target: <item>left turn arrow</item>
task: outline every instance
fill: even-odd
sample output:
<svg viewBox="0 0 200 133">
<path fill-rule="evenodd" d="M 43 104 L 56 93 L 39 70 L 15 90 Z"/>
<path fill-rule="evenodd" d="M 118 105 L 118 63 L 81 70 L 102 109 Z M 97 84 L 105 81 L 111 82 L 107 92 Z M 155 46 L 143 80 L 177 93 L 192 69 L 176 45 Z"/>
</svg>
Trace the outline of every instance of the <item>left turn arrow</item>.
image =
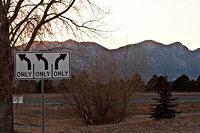
<svg viewBox="0 0 200 133">
<path fill-rule="evenodd" d="M 39 61 L 42 60 L 45 64 L 45 70 L 48 70 L 48 63 L 47 59 L 43 57 L 43 54 L 36 54 L 36 56 Z"/>
<path fill-rule="evenodd" d="M 26 54 L 20 54 L 18 55 L 22 62 L 24 59 L 26 61 L 28 66 L 28 70 L 31 70 L 31 62 L 26 56 Z"/>
</svg>

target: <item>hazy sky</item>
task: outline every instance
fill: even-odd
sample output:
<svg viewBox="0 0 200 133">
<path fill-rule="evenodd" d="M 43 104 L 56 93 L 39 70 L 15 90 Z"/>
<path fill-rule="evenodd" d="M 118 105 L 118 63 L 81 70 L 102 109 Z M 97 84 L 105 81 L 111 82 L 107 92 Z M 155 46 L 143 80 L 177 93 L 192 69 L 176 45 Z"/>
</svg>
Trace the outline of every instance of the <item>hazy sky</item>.
<svg viewBox="0 0 200 133">
<path fill-rule="evenodd" d="M 145 40 L 149 39 L 157 41 L 165 44 L 169 44 L 178 41 L 192 50 L 200 48 L 200 0 L 97 0 L 103 8 L 110 8 L 111 14 L 107 17 L 110 22 L 108 27 L 114 28 L 119 27 L 119 30 L 112 33 L 112 37 L 98 41 L 97 42 L 101 44 L 110 48 L 115 48 L 124 45 L 128 42 L 130 44 L 136 43 Z M 108 47 L 108 43 L 111 44 Z"/>
</svg>

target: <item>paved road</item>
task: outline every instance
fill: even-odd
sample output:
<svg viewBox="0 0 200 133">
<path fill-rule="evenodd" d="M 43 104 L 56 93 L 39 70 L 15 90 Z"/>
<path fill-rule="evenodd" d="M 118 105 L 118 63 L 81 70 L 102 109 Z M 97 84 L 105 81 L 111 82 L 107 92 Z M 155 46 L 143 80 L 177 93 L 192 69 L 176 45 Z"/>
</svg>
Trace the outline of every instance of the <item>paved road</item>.
<svg viewBox="0 0 200 133">
<path fill-rule="evenodd" d="M 26 95 L 22 96 L 14 96 L 14 100 L 13 101 L 14 103 L 27 104 L 37 105 L 41 104 L 41 96 L 39 95 Z M 173 97 L 178 97 L 177 102 L 185 102 L 200 101 L 200 93 L 173 93 Z M 67 103 L 66 96 L 62 94 L 45 94 L 45 104 L 63 104 Z M 137 93 L 139 94 L 135 94 L 131 99 L 130 102 L 154 102 L 154 100 L 152 98 L 158 97 L 158 95 L 154 93 Z"/>
</svg>

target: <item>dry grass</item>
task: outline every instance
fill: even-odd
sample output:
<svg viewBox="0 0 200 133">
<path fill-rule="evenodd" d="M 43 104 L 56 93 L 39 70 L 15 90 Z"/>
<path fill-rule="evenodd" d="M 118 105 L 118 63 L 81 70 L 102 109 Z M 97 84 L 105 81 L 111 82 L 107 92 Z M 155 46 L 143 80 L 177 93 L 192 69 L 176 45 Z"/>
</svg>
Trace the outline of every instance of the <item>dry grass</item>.
<svg viewBox="0 0 200 133">
<path fill-rule="evenodd" d="M 128 111 L 128 115 L 125 120 L 117 124 L 87 126 L 73 113 L 71 108 L 67 105 L 45 105 L 45 132 L 50 133 L 57 133 L 55 132 L 62 133 L 60 132 L 67 133 L 128 133 L 137 132 L 141 133 L 156 132 L 158 133 L 163 132 L 177 132 L 184 133 L 182 132 L 189 133 L 187 132 L 196 133 L 200 132 L 200 102 L 183 102 L 177 107 L 177 111 L 183 112 L 174 119 L 167 120 L 167 119 L 157 121 L 153 121 L 149 118 L 149 109 L 150 103 L 132 103 Z M 15 125 L 15 131 L 18 133 L 33 132 L 37 133 L 41 132 L 41 106 L 36 105 L 32 106 L 26 105 L 15 105 L 14 108 L 15 120 L 29 124 L 30 126 L 26 127 L 18 125 Z"/>
</svg>

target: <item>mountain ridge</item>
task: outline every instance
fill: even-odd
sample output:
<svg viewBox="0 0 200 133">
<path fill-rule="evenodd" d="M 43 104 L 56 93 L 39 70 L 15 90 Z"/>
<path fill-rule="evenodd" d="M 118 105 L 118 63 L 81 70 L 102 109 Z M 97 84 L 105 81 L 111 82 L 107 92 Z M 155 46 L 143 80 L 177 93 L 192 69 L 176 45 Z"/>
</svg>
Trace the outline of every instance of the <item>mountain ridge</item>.
<svg viewBox="0 0 200 133">
<path fill-rule="evenodd" d="M 95 42 L 89 41 L 87 41 L 79 42 L 72 39 L 69 39 L 65 41 L 42 41 L 44 42 L 36 41 L 32 44 L 35 45 L 37 45 L 41 43 L 44 44 L 50 44 L 48 43 L 55 45 L 55 43 L 60 44 L 69 44 L 73 43 L 71 44 L 78 43 L 84 43 L 86 44 L 91 43 L 96 45 L 100 45 L 99 46 L 109 50 L 115 50 L 125 47 L 135 45 L 143 45 L 143 44 L 147 45 L 151 44 L 156 45 L 160 45 L 168 47 L 175 46 L 179 46 L 183 47 L 192 52 L 195 51 L 200 51 L 200 48 L 194 49 L 196 50 L 191 50 L 186 46 L 182 44 L 182 43 L 178 41 L 168 44 L 163 44 L 163 43 L 152 40 L 145 40 L 137 43 L 131 44 L 127 44 L 127 45 L 112 49 L 112 48 L 110 49 L 103 46 Z M 27 44 L 23 44 L 23 45 L 16 46 L 19 47 L 25 47 L 26 45 Z"/>
<path fill-rule="evenodd" d="M 195 50 L 190 50 L 185 46 L 179 42 L 175 42 L 168 45 L 157 42 L 153 40 L 146 40 L 135 44 L 131 44 L 115 49 L 108 49 L 94 42 L 79 42 L 72 40 L 66 40 L 68 41 L 60 42 L 56 41 L 52 42 L 50 41 L 46 41 L 42 43 L 38 42 L 35 42 L 31 48 L 30 51 L 46 50 L 67 51 L 71 51 L 73 55 L 74 55 L 73 52 L 77 52 L 87 53 L 88 57 L 92 59 L 94 55 L 97 55 L 97 51 L 101 52 L 100 53 L 99 55 L 109 52 L 114 52 L 117 56 L 121 55 L 125 48 L 128 48 L 131 53 L 132 51 L 138 47 L 141 47 L 142 51 L 147 55 L 150 56 L 150 59 L 153 65 L 154 73 L 152 74 L 163 75 L 166 73 L 169 79 L 169 80 L 173 80 L 180 76 L 183 74 L 189 75 L 190 79 L 195 79 L 199 76 L 200 72 L 200 48 L 199 48 Z M 72 60 L 76 60 L 78 62 L 83 62 L 78 58 L 80 57 L 74 56 L 72 56 Z M 22 46 L 18 48 L 22 50 L 26 45 L 25 44 Z"/>
</svg>

